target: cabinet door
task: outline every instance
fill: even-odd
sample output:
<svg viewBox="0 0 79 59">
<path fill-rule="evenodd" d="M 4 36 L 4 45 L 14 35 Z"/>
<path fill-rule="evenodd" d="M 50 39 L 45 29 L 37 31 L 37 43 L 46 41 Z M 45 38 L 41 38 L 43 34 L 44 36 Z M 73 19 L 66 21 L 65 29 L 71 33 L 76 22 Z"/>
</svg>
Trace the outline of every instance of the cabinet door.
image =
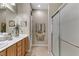
<svg viewBox="0 0 79 59">
<path fill-rule="evenodd" d="M 20 41 L 16 43 L 17 48 L 16 52 L 17 50 L 17 56 L 21 56 L 22 54 L 22 41 Z"/>
<path fill-rule="evenodd" d="M 18 46 L 20 47 L 17 47 L 17 56 L 22 56 L 22 46 Z"/>
<path fill-rule="evenodd" d="M 23 39 L 22 42 L 22 55 L 23 57 L 26 53 L 26 51 L 25 47 L 26 47 L 25 43 L 26 39 Z"/>
<path fill-rule="evenodd" d="M 0 52 L 0 56 L 6 56 L 6 50 L 4 50 Z"/>
<path fill-rule="evenodd" d="M 52 43 L 51 41 L 52 46 L 51 44 L 53 52 L 53 53 L 56 57 L 57 56 L 59 55 L 59 13 L 55 15 L 53 19 L 52 28 L 53 37 L 52 35 L 53 38 L 51 39 Z"/>
<path fill-rule="evenodd" d="M 7 49 L 7 56 L 16 56 L 16 44 L 13 45 L 8 48 Z"/>
<path fill-rule="evenodd" d="M 27 38 L 29 37 L 25 38 L 25 44 L 26 54 L 28 52 L 30 44 L 29 43 L 29 38 Z"/>
</svg>

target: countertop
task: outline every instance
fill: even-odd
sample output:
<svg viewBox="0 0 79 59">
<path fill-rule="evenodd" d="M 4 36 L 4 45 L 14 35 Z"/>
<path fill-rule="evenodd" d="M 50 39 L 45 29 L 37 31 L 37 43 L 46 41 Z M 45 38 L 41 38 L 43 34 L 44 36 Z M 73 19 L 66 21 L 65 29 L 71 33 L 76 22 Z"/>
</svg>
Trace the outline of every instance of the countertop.
<svg viewBox="0 0 79 59">
<path fill-rule="evenodd" d="M 30 36 L 26 34 L 20 34 L 20 35 L 16 37 L 12 37 L 12 40 L 0 41 L 0 51 L 2 51 L 7 48 L 19 41 L 26 37 Z"/>
</svg>

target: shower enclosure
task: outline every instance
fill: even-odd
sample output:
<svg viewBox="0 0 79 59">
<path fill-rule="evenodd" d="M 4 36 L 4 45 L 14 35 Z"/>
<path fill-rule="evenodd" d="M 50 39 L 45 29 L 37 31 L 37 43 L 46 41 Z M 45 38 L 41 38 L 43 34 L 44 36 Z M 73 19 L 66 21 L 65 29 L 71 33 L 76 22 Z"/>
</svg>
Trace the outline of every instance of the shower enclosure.
<svg viewBox="0 0 79 59">
<path fill-rule="evenodd" d="M 57 11 L 52 17 L 52 21 L 51 19 L 52 23 L 51 22 L 52 26 L 51 39 L 51 50 L 53 54 L 53 55 L 58 56 L 79 56 L 79 3 L 68 3 L 70 4 L 65 4 L 62 6 L 63 7 L 58 10 Z"/>
<path fill-rule="evenodd" d="M 52 18 L 52 33 L 51 33 L 51 38 L 52 38 L 51 43 L 53 44 L 51 46 L 52 47 L 52 53 L 53 53 L 53 55 L 59 55 L 59 13 L 54 16 L 54 18 Z M 53 46 L 52 46 L 53 45 Z"/>
</svg>

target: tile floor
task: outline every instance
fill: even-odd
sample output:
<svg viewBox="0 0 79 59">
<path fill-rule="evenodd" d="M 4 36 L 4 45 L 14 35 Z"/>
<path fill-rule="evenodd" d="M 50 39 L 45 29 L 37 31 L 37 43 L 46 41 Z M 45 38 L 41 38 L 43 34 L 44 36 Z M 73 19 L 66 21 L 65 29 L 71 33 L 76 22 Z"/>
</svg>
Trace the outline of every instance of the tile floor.
<svg viewBox="0 0 79 59">
<path fill-rule="evenodd" d="M 32 53 L 31 51 L 30 55 L 27 56 L 50 56 L 48 53 L 48 47 L 41 46 L 43 47 L 39 46 L 34 46 L 36 47 L 32 47 Z"/>
<path fill-rule="evenodd" d="M 38 46 L 37 47 L 33 47 L 32 49 L 32 53 L 31 56 L 48 56 L 48 47 L 41 46 L 43 47 Z"/>
</svg>

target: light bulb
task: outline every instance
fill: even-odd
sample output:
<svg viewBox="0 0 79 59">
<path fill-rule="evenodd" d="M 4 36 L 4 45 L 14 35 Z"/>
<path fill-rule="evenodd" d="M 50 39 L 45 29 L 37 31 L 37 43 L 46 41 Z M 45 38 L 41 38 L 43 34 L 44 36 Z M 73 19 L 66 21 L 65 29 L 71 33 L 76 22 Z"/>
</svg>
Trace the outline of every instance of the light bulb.
<svg viewBox="0 0 79 59">
<path fill-rule="evenodd" d="M 40 7 L 40 5 L 37 6 Z"/>
</svg>

